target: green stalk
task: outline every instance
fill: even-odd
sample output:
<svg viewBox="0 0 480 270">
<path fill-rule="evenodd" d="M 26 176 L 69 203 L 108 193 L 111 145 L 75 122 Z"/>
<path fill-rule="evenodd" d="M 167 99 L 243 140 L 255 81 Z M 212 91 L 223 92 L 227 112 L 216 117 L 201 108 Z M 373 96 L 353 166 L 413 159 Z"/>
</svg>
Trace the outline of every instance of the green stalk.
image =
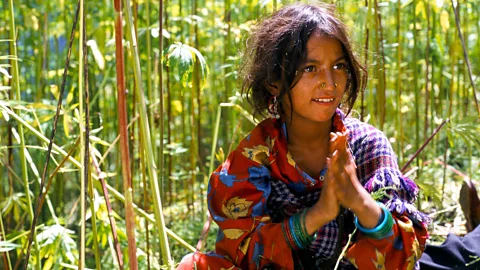
<svg viewBox="0 0 480 270">
<path fill-rule="evenodd" d="M 80 196 L 80 222 L 81 226 L 80 235 L 80 250 L 79 269 L 82 270 L 85 268 L 85 226 L 86 186 L 86 179 L 84 174 L 82 173 L 86 165 L 85 162 L 85 152 L 82 150 L 85 149 L 85 137 L 83 117 L 84 113 L 83 94 L 84 89 L 83 85 L 84 81 L 84 71 L 83 52 L 84 34 L 83 30 L 84 26 L 84 1 L 80 0 L 79 25 L 79 63 L 78 86 L 79 108 L 79 130 L 80 144 L 79 146 L 81 150 L 80 153 L 80 164 L 81 162 L 80 171 L 81 171 L 80 176 L 81 185 Z"/>
<path fill-rule="evenodd" d="M 165 195 L 164 166 L 164 154 L 163 156 L 164 144 L 163 142 L 164 138 L 164 101 L 163 78 L 163 59 L 162 55 L 163 47 L 163 1 L 159 1 L 159 13 L 158 17 L 159 27 L 159 53 L 158 70 L 159 104 L 159 113 L 158 111 L 159 119 L 159 143 L 160 145 L 158 151 L 158 167 L 160 171 L 160 198 L 164 200 Z"/>
<path fill-rule="evenodd" d="M 40 61 L 41 65 L 39 82 L 39 87 L 37 90 L 37 97 L 41 98 L 41 95 L 44 91 L 46 85 L 47 79 L 47 74 L 49 67 L 48 68 L 49 56 L 49 49 L 44 49 Z M 43 36 L 42 34 L 43 43 L 42 47 L 45 48 L 49 48 L 48 37 L 48 18 L 49 10 L 50 4 L 49 6 L 50 1 L 46 3 L 46 11 L 43 15 Z"/>
<path fill-rule="evenodd" d="M 403 163 L 403 138 L 404 138 L 403 134 L 402 115 L 401 111 L 402 105 L 401 97 L 402 91 L 402 73 L 403 71 L 401 66 L 402 60 L 402 44 L 401 13 L 401 0 L 398 0 L 397 3 L 397 41 L 398 45 L 397 50 L 397 71 L 398 73 L 396 77 L 396 99 L 397 109 L 396 116 L 397 114 L 396 121 L 396 128 L 397 132 L 396 151 L 398 158 L 398 163 L 401 164 Z"/>
<path fill-rule="evenodd" d="M 195 92 L 196 84 L 196 73 L 197 69 L 194 63 L 192 78 L 192 85 L 190 93 L 190 111 L 189 120 L 190 126 L 190 149 L 189 153 L 190 165 L 189 172 L 190 170 L 190 183 L 188 187 L 189 195 L 189 199 L 188 208 L 191 213 L 189 216 L 192 220 L 195 220 L 195 195 L 197 192 L 195 189 L 196 172 L 195 135 L 196 123 L 195 110 L 196 106 L 195 102 L 196 98 L 196 90 Z M 193 41 L 194 32 L 189 26 L 189 35 Z M 192 0 L 192 12 L 189 14 L 194 14 L 195 4 L 196 0 Z"/>
<path fill-rule="evenodd" d="M 93 250 L 95 254 L 96 269 L 99 270 L 101 269 L 101 265 L 100 258 L 101 257 L 97 234 L 96 216 L 94 206 L 95 197 L 93 191 L 94 190 L 93 183 L 91 177 L 88 177 L 88 184 L 89 182 L 88 191 L 90 199 L 90 210 L 92 214 L 91 217 L 92 226 L 93 240 Z M 86 166 L 89 167 L 89 165 Z"/>
<path fill-rule="evenodd" d="M 221 112 L 222 106 L 218 106 L 217 113 L 217 115 L 214 129 L 213 134 L 212 146 L 211 150 L 210 163 L 209 167 L 208 176 L 209 176 L 213 173 L 214 167 L 215 153 L 217 145 L 218 135 L 219 128 L 220 124 L 221 116 Z M 208 184 L 208 178 L 206 182 L 205 181 L 205 186 L 209 185 Z"/>
<path fill-rule="evenodd" d="M 18 65 L 17 42 L 16 37 L 14 11 L 13 4 L 13 0 L 9 0 L 10 30 L 10 50 L 13 56 L 11 64 L 13 72 L 12 92 L 15 92 L 15 101 L 21 101 L 20 80 L 19 69 Z M 28 208 L 31 223 L 33 223 L 34 215 L 33 207 L 31 199 L 29 195 L 30 193 L 28 179 L 28 174 L 26 158 L 26 151 L 23 126 L 18 124 L 18 132 L 20 139 L 20 150 L 19 154 L 21 170 L 22 170 L 22 178 L 25 191 Z M 36 255 L 37 261 L 37 269 L 40 269 L 41 266 L 40 257 L 36 235 L 34 233 L 34 250 Z M 25 268 L 28 264 L 28 256 L 25 264 Z M 17 110 L 17 113 L 20 114 L 20 110 Z"/>
<path fill-rule="evenodd" d="M 146 14 L 146 18 L 147 30 L 145 34 L 146 35 L 147 53 L 147 92 L 149 104 L 153 104 L 155 101 L 154 95 L 152 91 L 152 82 L 151 75 L 152 77 L 151 71 L 152 67 L 151 62 L 151 40 L 150 25 L 151 27 L 150 20 L 150 0 L 145 0 Z M 149 123 L 152 128 L 152 140 L 151 145 L 156 145 L 155 141 L 157 137 L 157 130 L 155 127 L 154 119 L 156 112 L 154 108 L 150 106 L 148 107 L 149 119 Z M 159 37 L 161 40 L 161 32 Z M 157 157 L 157 161 L 158 159 L 160 157 Z"/>
<path fill-rule="evenodd" d="M 380 130 L 383 130 L 385 119 L 386 94 L 386 93 L 385 56 L 383 45 L 383 34 L 381 22 L 381 14 L 379 9 L 377 0 L 374 0 L 374 5 L 376 16 L 375 24 L 376 40 L 376 46 L 377 52 L 381 57 L 377 57 L 379 64 L 377 64 L 378 84 L 376 88 L 377 90 L 377 105 L 379 116 L 379 126 Z"/>
<path fill-rule="evenodd" d="M 430 32 L 430 5 L 428 1 L 424 1 L 425 8 L 427 9 L 426 16 L 427 21 L 426 38 L 426 43 L 425 60 L 426 64 L 425 79 L 425 109 L 424 113 L 425 113 L 424 119 L 423 138 L 427 138 L 428 134 L 429 124 L 429 114 L 430 92 L 430 60 L 429 56 L 430 52 L 430 44 L 429 46 L 430 38 L 429 34 Z M 428 151 L 424 152 L 422 160 L 428 160 Z M 433 118 L 433 114 L 431 117 Z"/>
<path fill-rule="evenodd" d="M 448 102 L 448 115 L 452 115 L 453 105 L 454 95 L 453 97 L 454 92 L 455 76 L 456 72 L 455 71 L 455 63 L 457 60 L 457 56 L 456 51 L 454 48 L 450 48 L 450 67 L 451 79 L 449 87 L 449 91 L 447 100 Z M 451 42 L 453 45 L 456 41 L 456 36 L 453 36 Z"/>
<path fill-rule="evenodd" d="M 374 85 L 373 80 L 369 80 L 370 87 L 367 89 L 371 89 L 371 91 L 369 91 L 368 100 L 367 104 L 368 108 L 367 112 L 372 115 L 375 115 L 376 109 L 376 96 L 374 91 L 372 91 L 374 87 L 378 90 L 378 84 Z M 375 29 L 375 16 L 374 12 L 375 8 L 373 6 L 373 2 L 372 0 L 368 0 L 368 6 L 367 25 L 368 29 Z M 368 47 L 366 50 L 367 59 L 366 57 L 365 67 L 366 65 L 368 68 L 367 62 L 372 56 L 373 54 L 368 52 Z M 372 117 L 371 120 L 372 125 L 376 125 L 376 124 L 378 120 L 376 117 Z M 367 37 L 367 42 L 369 47 L 371 40 L 370 42 L 369 37 Z M 370 59 L 370 63 L 373 63 L 372 59 Z M 370 66 L 370 70 L 374 69 Z M 376 68 L 374 71 L 376 72 Z"/>
<path fill-rule="evenodd" d="M 3 221 L 3 217 L 0 213 L 0 228 L 1 230 L 0 241 L 7 241 L 6 237 L 5 232 Z M 6 257 L 8 265 L 8 268 L 6 269 L 13 269 L 11 263 L 10 254 L 9 256 L 9 251 L 5 251 L 7 252 L 4 252 L 4 258 Z"/>
<path fill-rule="evenodd" d="M 129 40 L 131 55 L 133 59 L 134 69 L 134 74 L 136 86 L 136 92 L 140 117 L 140 123 L 139 123 L 142 136 L 141 142 L 146 155 L 147 166 L 152 192 L 154 204 L 154 210 L 155 218 L 157 222 L 158 236 L 161 248 L 163 263 L 166 264 L 169 269 L 173 269 L 173 262 L 171 258 L 165 227 L 165 223 L 163 215 L 162 206 L 155 162 L 152 147 L 146 144 L 151 141 L 150 130 L 146 113 L 145 97 L 142 82 L 140 67 L 140 62 L 136 38 L 134 31 L 132 19 L 132 13 L 130 4 L 130 0 L 125 0 L 125 6 L 127 13 L 126 19 L 127 31 L 127 39 Z"/>
<path fill-rule="evenodd" d="M 457 78 L 456 83 L 456 99 L 457 99 L 456 103 L 457 107 L 457 112 L 459 112 L 459 116 L 465 116 L 465 114 L 463 110 L 462 109 L 462 99 L 463 93 L 461 92 L 462 88 L 462 84 L 463 82 L 462 78 L 463 70 L 463 65 L 462 65 L 459 60 L 456 64 L 457 66 L 457 70 L 458 72 L 456 74 Z"/>
<path fill-rule="evenodd" d="M 187 135 L 186 126 L 187 126 L 186 121 L 187 123 L 186 108 L 187 108 L 185 98 L 185 91 L 183 87 L 181 87 L 178 92 L 180 96 L 180 102 L 182 106 L 181 115 L 181 132 L 177 132 L 175 133 L 180 134 L 181 140 L 183 147 L 186 147 L 187 144 L 186 139 Z M 185 43 L 184 30 L 184 24 L 183 20 L 180 20 L 180 41 L 181 43 Z M 179 17 L 182 18 L 183 16 L 183 0 L 179 0 Z M 191 192 L 189 188 L 185 187 L 186 190 L 187 188 L 187 194 L 185 197 L 186 203 L 188 208 L 189 203 L 190 193 Z M 172 159 L 172 163 L 180 159 L 173 156 Z M 183 159 L 181 162 L 184 163 Z"/>
<path fill-rule="evenodd" d="M 7 166 L 9 167 L 13 167 L 14 162 L 13 157 L 13 135 L 12 131 L 13 129 L 13 125 L 12 121 L 8 121 L 7 128 L 8 137 L 7 142 L 8 149 L 7 154 Z M 8 187 L 8 197 L 12 196 L 13 192 L 13 179 L 14 181 L 13 173 L 8 170 L 7 169 Z M 11 223 L 11 217 L 10 214 L 7 218 L 6 223 L 6 227 L 9 228 Z M 8 98 L 8 100 L 14 100 L 13 93 L 15 91 L 11 90 L 13 91 L 9 91 Z M 11 50 L 13 46 L 8 46 L 8 55 L 11 55 Z M 13 84 L 11 79 L 8 80 L 8 85 L 10 86 Z M 11 74 L 11 67 L 8 68 L 8 73 Z"/>
<path fill-rule="evenodd" d="M 90 120 L 90 99 L 88 73 L 88 60 L 87 39 L 86 32 L 85 15 L 83 18 L 83 27 L 79 30 L 83 32 L 83 48 L 84 78 L 84 82 L 85 118 L 85 133 L 84 166 L 84 177 L 88 186 L 88 194 L 90 198 L 90 207 L 92 215 L 91 216 L 93 239 L 93 250 L 95 254 L 96 269 L 100 270 L 100 252 L 98 243 L 96 222 L 96 218 L 94 206 L 94 202 L 95 200 L 93 190 L 93 183 L 91 178 L 90 169 L 90 152 L 89 148 L 90 144 Z"/>
<path fill-rule="evenodd" d="M 431 133 L 435 124 L 434 120 L 436 115 L 436 108 L 435 104 L 436 100 L 435 93 L 435 87 L 436 83 L 435 77 L 436 71 L 436 67 L 433 55 L 432 56 L 432 62 L 430 75 L 431 79 L 430 88 L 430 113 L 429 132 Z M 434 11 L 432 14 L 431 40 L 435 39 L 436 35 L 436 14 Z M 438 139 L 435 139 L 434 143 L 431 145 L 433 146 L 432 150 L 432 154 L 435 155 L 437 151 L 437 145 Z"/>
<path fill-rule="evenodd" d="M 201 122 L 202 116 L 201 103 L 200 68 L 200 64 L 198 60 L 194 62 L 193 78 L 192 97 L 192 105 L 196 105 L 191 108 L 193 113 L 192 124 L 191 130 L 192 130 L 192 147 L 191 152 L 197 156 L 198 167 L 203 171 L 203 162 L 200 155 L 201 135 Z M 198 33 L 198 21 L 194 26 L 193 33 L 195 38 L 194 43 L 195 48 L 200 48 L 199 41 L 200 37 Z M 193 0 L 193 15 L 197 16 L 198 10 L 198 0 Z M 196 180 L 195 174 L 196 172 L 195 167 L 195 163 L 194 161 L 192 168 L 193 177 L 194 181 Z M 203 192 L 200 188 L 199 194 L 203 197 Z M 204 204 L 200 204 L 202 213 L 203 211 Z M 194 133 L 197 133 L 195 138 Z M 194 185 L 192 189 L 193 191 L 195 186 Z M 197 192 L 193 193 L 197 195 Z M 195 99 L 193 98 L 195 95 Z"/>
<path fill-rule="evenodd" d="M 141 178 L 143 189 L 143 207 L 147 212 L 148 210 L 150 205 L 148 201 L 149 195 L 148 189 L 148 185 L 146 181 L 146 170 L 144 160 L 144 152 L 142 148 L 139 152 L 139 158 L 143 161 L 139 163 L 140 167 Z M 149 226 L 149 221 L 145 219 L 146 236 L 145 234 L 146 239 L 145 240 L 146 248 L 145 246 L 146 251 L 147 261 L 147 269 L 150 269 L 150 237 L 148 228 Z"/>
<path fill-rule="evenodd" d="M 370 16 L 369 0 L 365 0 L 365 5 L 367 8 L 367 20 L 365 24 L 365 36 L 364 53 L 365 51 L 364 60 L 364 65 L 367 70 L 368 68 L 367 64 L 369 56 L 368 54 L 369 42 L 369 24 Z M 360 100 L 361 98 L 360 116 L 360 120 L 363 121 L 365 115 L 364 111 L 365 107 L 364 102 L 365 104 L 365 91 L 363 91 L 359 94 L 361 95 Z"/>
<path fill-rule="evenodd" d="M 224 0 L 224 21 L 227 25 L 226 34 L 224 38 L 223 66 L 227 64 L 228 57 L 230 56 L 231 40 L 231 0 Z M 227 111 L 226 116 L 226 120 L 225 127 L 223 130 L 223 140 L 226 144 L 229 140 L 229 133 L 230 129 L 233 125 L 231 113 Z M 224 100 L 225 103 L 232 94 L 231 91 L 230 79 L 227 77 L 228 71 L 225 67 L 223 77 L 224 75 L 224 93 L 225 91 Z"/>
<path fill-rule="evenodd" d="M 170 78 L 170 69 L 168 65 L 165 68 L 166 77 L 167 99 L 167 144 L 170 145 L 172 141 L 172 124 L 173 120 L 172 115 L 172 96 Z M 172 156 L 167 154 L 165 161 L 167 165 L 167 172 L 162 175 L 168 179 L 167 183 L 169 192 L 168 193 L 167 206 L 172 204 L 173 185 L 173 181 L 169 180 L 172 173 L 173 167 Z M 165 28 L 168 32 L 169 20 L 167 7 L 168 5 L 168 0 L 165 0 L 165 6 L 163 7 L 164 11 L 165 23 Z M 163 149 L 158 148 L 158 155 L 163 155 Z M 165 48 L 169 46 L 168 40 L 166 40 Z M 163 39 L 163 34 L 159 36 Z M 158 57 L 161 58 L 161 53 Z"/>
<path fill-rule="evenodd" d="M 413 59 L 412 63 L 413 67 L 413 88 L 414 88 L 415 118 L 418 121 L 415 121 L 415 149 L 419 149 L 420 143 L 420 125 L 418 119 L 420 119 L 419 111 L 420 105 L 420 93 L 418 85 L 417 62 L 417 58 L 418 42 L 417 21 L 416 8 L 417 4 L 417 0 L 413 0 L 413 16 L 414 20 L 413 27 L 413 41 L 414 45 L 413 50 Z M 420 161 L 421 160 L 417 159 L 417 166 L 420 166 Z M 420 169 L 419 172 L 420 174 Z"/>
</svg>

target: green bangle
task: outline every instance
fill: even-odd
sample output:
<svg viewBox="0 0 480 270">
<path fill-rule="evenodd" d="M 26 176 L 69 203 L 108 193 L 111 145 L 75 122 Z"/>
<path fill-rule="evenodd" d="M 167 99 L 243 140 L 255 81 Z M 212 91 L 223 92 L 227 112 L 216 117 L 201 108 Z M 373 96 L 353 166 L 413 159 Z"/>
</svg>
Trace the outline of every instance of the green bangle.
<svg viewBox="0 0 480 270">
<path fill-rule="evenodd" d="M 292 217 L 293 219 L 293 223 L 292 221 L 293 229 L 292 227 L 295 237 L 295 239 L 299 241 L 298 242 L 297 244 L 300 249 L 304 249 L 303 242 L 304 244 L 304 237 L 301 231 L 300 222 L 300 217 L 298 213 Z"/>
<path fill-rule="evenodd" d="M 303 244 L 308 247 L 311 243 L 316 237 L 317 233 L 316 232 L 312 235 L 308 234 L 308 233 L 305 222 L 308 209 L 309 208 L 305 208 L 301 213 L 301 225 L 304 242 Z"/>
</svg>

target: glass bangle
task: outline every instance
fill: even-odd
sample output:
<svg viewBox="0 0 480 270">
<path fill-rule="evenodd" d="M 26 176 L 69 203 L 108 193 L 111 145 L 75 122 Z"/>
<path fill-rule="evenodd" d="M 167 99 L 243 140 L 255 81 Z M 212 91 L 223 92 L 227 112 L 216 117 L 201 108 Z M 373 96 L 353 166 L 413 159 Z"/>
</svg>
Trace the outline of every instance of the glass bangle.
<svg viewBox="0 0 480 270">
<path fill-rule="evenodd" d="M 301 249 L 302 247 L 300 242 L 295 232 L 294 224 L 293 223 L 293 219 L 295 218 L 295 214 L 294 216 L 290 217 L 289 222 L 289 226 L 290 232 L 292 235 L 294 239 L 296 246 Z"/>
</svg>

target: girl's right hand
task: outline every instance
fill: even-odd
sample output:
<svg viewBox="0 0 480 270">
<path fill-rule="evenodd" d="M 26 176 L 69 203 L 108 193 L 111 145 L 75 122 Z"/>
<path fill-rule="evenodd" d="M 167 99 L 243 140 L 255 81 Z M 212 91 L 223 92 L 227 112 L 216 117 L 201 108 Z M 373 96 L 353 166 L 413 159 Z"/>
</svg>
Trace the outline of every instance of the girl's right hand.
<svg viewBox="0 0 480 270">
<path fill-rule="evenodd" d="M 338 216 L 340 209 L 340 204 L 335 194 L 334 186 L 332 182 L 334 179 L 333 175 L 332 175 L 327 172 L 323 185 L 319 199 L 308 211 L 305 221 L 306 227 L 309 234 L 313 234 L 317 230 L 336 218 Z M 329 165 L 330 159 L 327 157 L 327 168 Z"/>
</svg>

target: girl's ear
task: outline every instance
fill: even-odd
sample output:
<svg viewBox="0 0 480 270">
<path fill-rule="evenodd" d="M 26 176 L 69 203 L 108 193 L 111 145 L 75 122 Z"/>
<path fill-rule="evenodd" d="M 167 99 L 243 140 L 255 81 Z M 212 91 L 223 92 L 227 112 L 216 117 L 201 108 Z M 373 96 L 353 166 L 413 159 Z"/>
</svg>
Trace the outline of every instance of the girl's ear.
<svg viewBox="0 0 480 270">
<path fill-rule="evenodd" d="M 276 96 L 280 95 L 279 94 L 279 87 L 277 82 L 273 83 L 266 85 L 267 90 L 273 95 Z"/>
</svg>

